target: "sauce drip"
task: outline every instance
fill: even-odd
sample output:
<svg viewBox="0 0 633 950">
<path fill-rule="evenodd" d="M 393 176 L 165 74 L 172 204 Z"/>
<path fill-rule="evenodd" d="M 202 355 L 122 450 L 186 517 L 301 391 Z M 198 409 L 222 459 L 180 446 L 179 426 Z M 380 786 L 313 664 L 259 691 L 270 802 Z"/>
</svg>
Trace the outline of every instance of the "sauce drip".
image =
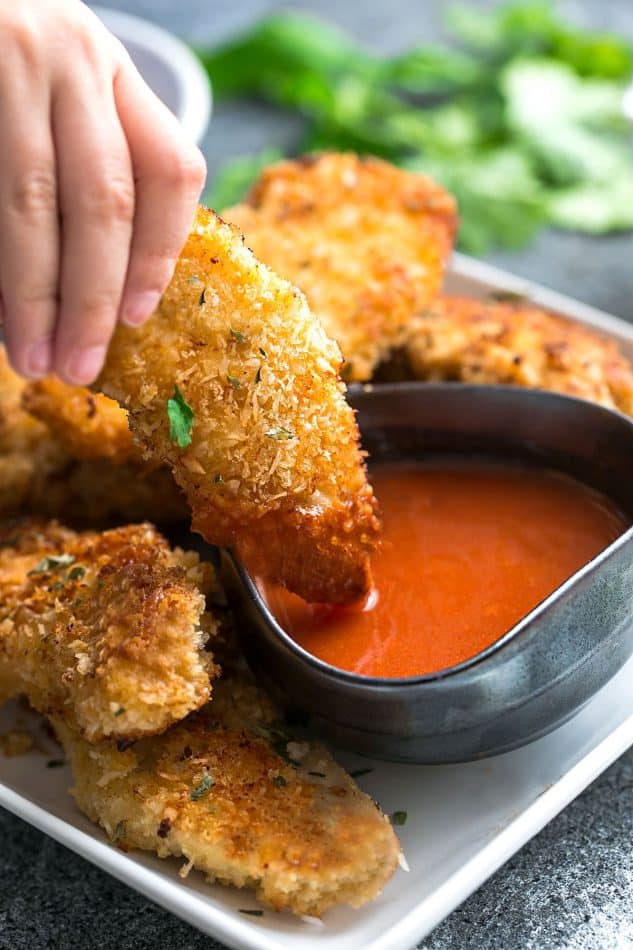
<svg viewBox="0 0 633 950">
<path fill-rule="evenodd" d="M 574 480 L 556 472 L 473 461 L 432 463 L 381 465 L 372 469 L 372 480 L 383 516 L 383 544 L 372 560 L 375 587 L 364 606 L 347 608 L 308 604 L 279 586 L 259 585 L 270 608 L 282 627 L 307 651 L 334 666 L 362 675 L 389 678 L 421 675 L 448 668 L 480 653 L 626 530 L 627 523 L 610 501 Z"/>
</svg>

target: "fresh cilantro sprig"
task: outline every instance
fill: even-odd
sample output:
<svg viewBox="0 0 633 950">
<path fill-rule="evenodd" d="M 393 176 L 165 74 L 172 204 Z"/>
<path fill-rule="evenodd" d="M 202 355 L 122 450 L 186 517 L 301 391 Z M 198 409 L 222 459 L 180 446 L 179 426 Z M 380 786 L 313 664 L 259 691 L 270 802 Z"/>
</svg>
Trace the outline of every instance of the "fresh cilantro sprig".
<svg viewBox="0 0 633 950">
<path fill-rule="evenodd" d="M 527 243 L 547 224 L 594 233 L 633 227 L 633 169 L 630 132 L 620 112 L 623 90 L 633 74 L 633 49 L 628 42 L 609 34 L 582 30 L 567 22 L 547 0 L 520 0 L 500 5 L 486 14 L 465 3 L 449 9 L 448 25 L 456 45 L 449 49 L 419 43 L 393 57 L 381 58 L 330 24 L 299 13 L 278 13 L 265 18 L 244 35 L 216 49 L 200 52 L 218 97 L 253 96 L 303 115 L 305 134 L 293 150 L 297 153 L 319 149 L 350 150 L 380 156 L 400 165 L 430 173 L 456 195 L 460 209 L 460 247 L 479 254 L 494 246 L 514 247 Z M 241 199 L 264 166 L 282 156 L 268 148 L 261 154 L 236 158 L 217 175 L 207 200 L 219 210 Z"/>
</svg>

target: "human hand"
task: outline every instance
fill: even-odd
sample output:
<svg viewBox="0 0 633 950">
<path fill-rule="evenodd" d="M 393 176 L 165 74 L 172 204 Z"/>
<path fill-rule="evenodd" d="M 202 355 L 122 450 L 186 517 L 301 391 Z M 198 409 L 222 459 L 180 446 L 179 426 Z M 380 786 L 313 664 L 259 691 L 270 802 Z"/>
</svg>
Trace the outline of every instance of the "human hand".
<svg viewBox="0 0 633 950">
<path fill-rule="evenodd" d="M 0 62 L 0 305 L 8 354 L 16 371 L 33 379 L 53 372 L 70 383 L 88 384 L 99 374 L 116 321 L 137 327 L 150 315 L 168 281 L 191 224 L 206 171 L 203 158 L 195 146 L 184 141 L 178 121 L 144 83 L 123 47 L 80 0 L 24 0 L 0 6 L 0 34 L 3 38 Z"/>
</svg>

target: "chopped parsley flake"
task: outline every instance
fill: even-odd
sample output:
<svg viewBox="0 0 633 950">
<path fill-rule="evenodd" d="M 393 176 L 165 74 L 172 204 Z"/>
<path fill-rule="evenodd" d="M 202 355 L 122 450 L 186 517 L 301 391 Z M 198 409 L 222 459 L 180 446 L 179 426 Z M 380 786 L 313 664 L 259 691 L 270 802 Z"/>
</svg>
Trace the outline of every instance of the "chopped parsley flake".
<svg viewBox="0 0 633 950">
<path fill-rule="evenodd" d="M 186 448 L 191 442 L 191 434 L 194 423 L 194 411 L 186 401 L 178 386 L 175 385 L 173 397 L 167 401 L 167 412 L 170 424 L 170 440 L 175 443 L 181 448 Z"/>
<path fill-rule="evenodd" d="M 78 564 L 70 570 L 67 577 L 71 580 L 76 580 L 80 579 L 84 577 L 86 573 L 86 569 Z"/>
<path fill-rule="evenodd" d="M 307 774 L 314 777 L 325 778 L 326 774 L 322 772 L 316 771 L 309 771 Z"/>
<path fill-rule="evenodd" d="M 126 822 L 122 820 L 118 822 L 115 828 L 112 840 L 116 842 L 125 836 L 126 832 Z"/>
<path fill-rule="evenodd" d="M 511 291 L 501 290 L 497 290 L 489 293 L 488 295 L 489 299 L 496 302 L 517 303 L 525 303 L 527 300 L 525 294 Z"/>
<path fill-rule="evenodd" d="M 125 708 L 121 706 L 114 712 L 114 717 L 119 717 L 125 713 Z"/>
<path fill-rule="evenodd" d="M 287 785 L 287 781 L 283 775 L 278 774 L 273 777 L 273 782 L 278 788 L 282 788 Z"/>
<path fill-rule="evenodd" d="M 33 568 L 28 572 L 28 576 L 43 573 L 57 571 L 71 565 L 75 560 L 75 556 L 68 554 L 64 554 L 57 556 L 51 555 L 45 557 Z"/>
<path fill-rule="evenodd" d="M 220 474 L 216 474 L 214 478 L 214 483 L 217 484 L 223 484 L 224 482 L 223 476 Z"/>
<path fill-rule="evenodd" d="M 230 333 L 233 339 L 235 339 L 239 344 L 246 342 L 246 338 L 245 334 L 240 331 L 230 328 Z"/>
<path fill-rule="evenodd" d="M 206 772 L 201 780 L 195 788 L 191 791 L 190 797 L 192 801 L 197 801 L 204 797 L 215 784 L 215 781 L 209 772 Z"/>
<path fill-rule="evenodd" d="M 350 776 L 355 779 L 373 772 L 373 768 L 364 768 L 351 772 Z"/>
<path fill-rule="evenodd" d="M 257 370 L 255 377 L 255 383 L 258 384 L 261 380 L 261 372 L 262 368 L 260 364 Z"/>
<path fill-rule="evenodd" d="M 265 360 L 266 359 L 268 358 L 267 355 L 266 351 L 261 347 L 259 347 L 259 352 Z"/>
<path fill-rule="evenodd" d="M 227 379 L 230 384 L 233 388 L 237 390 L 242 388 L 242 385 L 240 381 L 237 377 L 233 376 L 227 374 Z"/>
<path fill-rule="evenodd" d="M 262 917 L 264 913 L 263 910 L 255 909 L 239 909 L 239 913 L 250 916 L 257 917 Z"/>
<path fill-rule="evenodd" d="M 290 430 L 282 426 L 274 426 L 265 433 L 266 437 L 276 441 L 288 441 L 294 439 L 294 433 Z"/>
<path fill-rule="evenodd" d="M 199 303 L 199 307 L 205 304 L 206 296 L 206 288 L 202 288 L 204 289 L 201 291 L 198 303 Z"/>
<path fill-rule="evenodd" d="M 395 811 L 391 816 L 392 823 L 396 826 L 402 826 L 406 823 L 408 815 L 406 811 Z"/>
<path fill-rule="evenodd" d="M 46 768 L 50 768 L 49 769 L 62 767 L 66 764 L 64 759 L 50 759 L 46 764 Z"/>
<path fill-rule="evenodd" d="M 195 285 L 200 283 L 200 279 L 197 275 L 193 275 L 188 278 L 187 277 L 187 282 L 192 285 Z"/>
</svg>

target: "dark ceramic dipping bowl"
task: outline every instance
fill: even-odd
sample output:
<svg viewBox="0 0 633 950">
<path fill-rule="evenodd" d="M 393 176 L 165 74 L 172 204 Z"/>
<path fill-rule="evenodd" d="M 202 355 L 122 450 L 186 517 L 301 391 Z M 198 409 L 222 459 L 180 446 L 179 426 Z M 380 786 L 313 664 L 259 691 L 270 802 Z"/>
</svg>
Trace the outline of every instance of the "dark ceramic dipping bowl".
<svg viewBox="0 0 633 950">
<path fill-rule="evenodd" d="M 421 763 L 440 763 L 468 760 L 504 752 L 542 736 L 571 717 L 615 674 L 633 653 L 633 528 L 629 528 L 619 539 L 578 572 L 493 645 L 466 662 L 434 674 L 404 679 L 383 679 L 359 676 L 333 667 L 304 651 L 279 627 L 249 574 L 225 551 L 222 556 L 223 574 L 229 599 L 240 619 L 246 655 L 286 704 L 310 714 L 310 726 L 342 745 L 385 759 Z M 350 392 L 350 400 L 357 410 L 363 441 L 372 462 L 421 459 L 437 454 L 475 455 L 526 461 L 563 471 L 610 497 L 633 522 L 633 420 L 593 404 L 550 393 L 502 387 L 412 383 L 361 387 Z"/>
</svg>

